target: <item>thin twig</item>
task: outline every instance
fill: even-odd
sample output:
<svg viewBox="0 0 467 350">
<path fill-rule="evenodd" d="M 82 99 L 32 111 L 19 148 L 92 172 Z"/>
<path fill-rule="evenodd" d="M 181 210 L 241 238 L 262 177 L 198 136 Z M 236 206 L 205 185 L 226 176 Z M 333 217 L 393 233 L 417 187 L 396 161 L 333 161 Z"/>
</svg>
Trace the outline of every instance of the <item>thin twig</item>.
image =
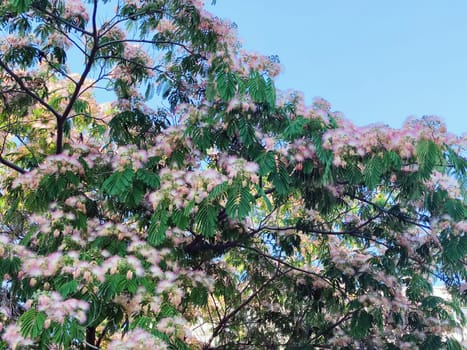
<svg viewBox="0 0 467 350">
<path fill-rule="evenodd" d="M 24 169 L 9 161 L 5 159 L 1 156 L 0 157 L 0 163 L 1 163 L 6 166 L 22 174 L 24 174 L 27 172 Z"/>
<path fill-rule="evenodd" d="M 210 345 L 212 342 L 226 326 L 229 320 L 233 317 L 242 309 L 249 304 L 252 299 L 258 294 L 268 285 L 276 279 L 279 274 L 285 274 L 291 270 L 285 272 L 281 272 L 279 268 L 279 263 L 277 269 L 272 277 L 267 280 L 253 293 L 245 300 L 231 312 L 224 317 L 213 331 L 213 333 L 208 343 Z"/>
</svg>

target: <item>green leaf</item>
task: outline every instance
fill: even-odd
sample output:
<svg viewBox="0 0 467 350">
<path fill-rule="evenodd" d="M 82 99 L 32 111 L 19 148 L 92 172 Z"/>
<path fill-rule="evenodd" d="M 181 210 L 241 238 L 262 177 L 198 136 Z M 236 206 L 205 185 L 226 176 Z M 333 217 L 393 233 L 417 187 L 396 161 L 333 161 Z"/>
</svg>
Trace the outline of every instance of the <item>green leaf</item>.
<svg viewBox="0 0 467 350">
<path fill-rule="evenodd" d="M 70 348 L 68 346 L 71 342 L 74 336 L 77 335 L 76 339 L 82 339 L 83 334 L 77 330 L 80 329 L 74 320 L 66 319 L 63 325 L 54 329 L 53 336 L 53 342 L 63 345 L 64 348 Z"/>
<path fill-rule="evenodd" d="M 136 107 L 129 110 L 123 111 L 114 115 L 112 119 L 109 123 L 110 131 L 110 139 L 120 145 L 133 144 L 133 143 L 139 145 L 144 142 L 145 136 L 151 129 L 158 129 L 164 124 L 159 118 L 155 118 L 136 108 Z"/>
<path fill-rule="evenodd" d="M 63 298 L 65 298 L 77 291 L 78 285 L 78 284 L 77 280 L 73 279 L 64 283 L 59 287 L 57 291 L 60 293 Z"/>
<path fill-rule="evenodd" d="M 110 195 L 120 195 L 124 193 L 129 190 L 132 184 L 133 178 L 135 174 L 132 168 L 127 168 L 122 171 L 118 171 L 113 174 L 107 179 L 106 179 L 102 185 L 102 190 Z"/>
<path fill-rule="evenodd" d="M 185 214 L 184 210 L 179 209 L 175 209 L 172 214 L 172 220 L 175 225 L 179 228 L 183 230 L 187 227 L 190 221 L 190 217 L 189 216 Z"/>
<path fill-rule="evenodd" d="M 176 316 L 178 313 L 177 309 L 174 306 L 167 302 L 164 302 L 161 306 L 160 313 L 159 311 L 159 316 L 160 318 L 171 317 Z"/>
<path fill-rule="evenodd" d="M 208 299 L 208 291 L 205 287 L 201 286 L 197 286 L 199 287 L 194 287 L 191 291 L 190 296 L 190 300 L 195 304 L 200 306 L 204 306 L 207 305 Z"/>
<path fill-rule="evenodd" d="M 242 187 L 239 183 L 233 185 L 230 189 L 228 193 L 227 201 L 225 209 L 228 216 L 234 219 L 238 218 L 239 220 L 243 220 L 249 213 L 251 209 L 251 205 L 254 200 L 254 196 L 250 193 L 250 189 L 246 187 Z"/>
<path fill-rule="evenodd" d="M 254 197 L 251 193 L 249 188 L 248 187 L 244 187 L 240 189 L 240 194 L 238 208 L 238 216 L 239 220 L 243 220 L 249 213 L 251 209 L 251 205 L 254 201 Z"/>
<path fill-rule="evenodd" d="M 35 309 L 30 309 L 22 314 L 19 319 L 21 331 L 21 333 L 24 337 L 28 336 L 34 338 L 38 336 L 42 333 L 45 321 L 47 317 L 44 312 L 39 312 Z"/>
<path fill-rule="evenodd" d="M 78 99 L 74 102 L 73 107 L 73 108 L 77 114 L 87 114 L 89 110 L 89 104 L 87 101 L 79 99 Z"/>
<path fill-rule="evenodd" d="M 264 201 L 268 210 L 271 211 L 273 210 L 273 206 L 271 202 L 267 196 L 264 190 L 258 185 L 255 186 L 255 187 L 257 191 L 260 196 Z"/>
<path fill-rule="evenodd" d="M 422 306 L 426 308 L 433 309 L 437 307 L 441 304 L 444 304 L 444 299 L 440 297 L 436 296 L 426 296 L 422 301 Z"/>
<path fill-rule="evenodd" d="M 440 336 L 431 334 L 429 335 L 428 335 L 424 342 L 421 344 L 420 349 L 423 350 L 437 350 L 441 349 L 442 345 L 442 342 Z"/>
<path fill-rule="evenodd" d="M 365 337 L 368 333 L 372 325 L 372 315 L 363 310 L 355 313 L 352 318 L 350 328 L 351 326 L 351 335 L 356 339 L 361 339 Z"/>
<path fill-rule="evenodd" d="M 265 102 L 266 98 L 266 83 L 263 77 L 260 73 L 254 71 L 250 73 L 249 80 L 248 78 L 247 85 L 248 91 L 254 102 L 258 102 L 260 103 Z"/>
<path fill-rule="evenodd" d="M 381 176 L 383 172 L 383 167 L 382 160 L 379 156 L 375 155 L 365 164 L 364 175 L 365 184 L 366 184 L 369 189 L 373 189 L 375 188 L 377 184 L 379 184 Z"/>
<path fill-rule="evenodd" d="M 284 132 L 284 136 L 289 140 L 293 140 L 300 136 L 304 135 L 304 127 L 307 123 L 308 122 L 304 117 L 300 116 L 299 116 L 289 122 L 289 125 L 285 128 Z"/>
<path fill-rule="evenodd" d="M 238 127 L 239 134 L 242 141 L 246 146 L 252 145 L 256 139 L 255 130 L 251 122 L 249 121 L 245 118 L 240 118 L 237 123 Z"/>
<path fill-rule="evenodd" d="M 63 129 L 64 135 L 68 137 L 70 136 L 70 132 L 72 127 L 72 121 L 70 119 L 66 119 L 63 125 Z"/>
<path fill-rule="evenodd" d="M 168 201 L 164 199 L 158 206 L 155 210 L 153 216 L 152 214 L 151 222 L 148 229 L 148 241 L 151 245 L 155 246 L 159 246 L 165 241 L 166 235 L 166 231 L 168 227 Z"/>
<path fill-rule="evenodd" d="M 59 95 L 51 98 L 48 102 L 51 107 L 55 109 L 58 109 L 61 103 L 65 98 L 64 96 Z"/>
<path fill-rule="evenodd" d="M 446 342 L 446 346 L 447 350 L 462 350 L 462 347 L 460 343 L 456 340 L 452 338 L 448 338 Z"/>
<path fill-rule="evenodd" d="M 207 84 L 206 91 L 206 98 L 209 102 L 213 102 L 215 99 L 216 95 L 216 91 L 215 84 L 214 84 L 211 82 Z"/>
<path fill-rule="evenodd" d="M 262 176 L 266 175 L 272 171 L 275 170 L 275 164 L 276 166 L 274 155 L 274 153 L 270 151 L 266 152 L 264 152 L 260 153 L 258 157 L 254 160 L 259 166 L 259 175 Z"/>
<path fill-rule="evenodd" d="M 185 342 L 178 338 L 176 338 L 172 341 L 172 345 L 175 349 L 180 350 L 191 350 L 192 348 L 188 346 Z"/>
<path fill-rule="evenodd" d="M 160 180 L 159 176 L 155 173 L 149 170 L 145 169 L 139 169 L 136 173 L 136 178 L 141 181 L 149 187 L 153 189 L 158 189 L 160 186 Z"/>
<path fill-rule="evenodd" d="M 208 195 L 207 199 L 210 201 L 213 200 L 218 200 L 224 198 L 226 196 L 229 186 L 227 181 L 224 182 L 215 186 Z"/>
<path fill-rule="evenodd" d="M 265 92 L 266 97 L 266 101 L 268 104 L 270 108 L 274 108 L 276 103 L 276 89 L 274 85 L 274 80 L 269 77 L 268 77 L 266 81 Z"/>
<path fill-rule="evenodd" d="M 13 257 L 0 259 L 0 271 L 2 275 L 6 274 L 14 276 L 18 273 L 21 267 L 21 262 L 20 258 L 16 257 Z"/>
<path fill-rule="evenodd" d="M 402 166 L 402 161 L 399 155 L 394 151 L 390 151 L 384 153 L 382 161 L 385 171 L 398 170 L 400 170 Z"/>
<path fill-rule="evenodd" d="M 235 74 L 227 71 L 228 72 L 221 72 L 217 77 L 216 82 L 220 97 L 225 101 L 230 101 L 235 95 L 237 84 L 237 78 Z"/>
<path fill-rule="evenodd" d="M 138 284 L 136 279 L 135 281 L 134 277 L 133 279 L 125 279 L 125 289 L 131 294 L 135 294 L 138 288 Z"/>
<path fill-rule="evenodd" d="M 439 158 L 439 152 L 438 147 L 433 141 L 429 140 L 421 140 L 417 145 L 416 150 L 416 154 L 419 164 L 419 174 L 422 179 L 428 179 L 431 175 L 431 173 L 436 163 Z"/>
<path fill-rule="evenodd" d="M 212 138 L 212 134 L 208 128 L 202 128 L 197 124 L 188 127 L 185 133 L 186 135 L 191 137 L 195 145 L 201 150 L 206 150 L 212 147 L 213 143 Z"/>
<path fill-rule="evenodd" d="M 464 158 L 459 155 L 453 150 L 450 148 L 447 149 L 447 154 L 449 162 L 453 164 L 455 170 L 462 175 L 466 175 L 467 173 L 467 159 Z"/>
<path fill-rule="evenodd" d="M 277 171 L 270 174 L 268 178 L 272 182 L 277 194 L 281 195 L 285 195 L 288 193 L 290 185 L 290 178 L 288 174 L 287 169 L 281 161 L 278 165 L 278 167 Z"/>
<path fill-rule="evenodd" d="M 66 62 L 67 55 L 65 50 L 63 48 L 56 46 L 52 48 L 52 54 L 56 60 L 57 63 L 54 62 L 54 63 L 50 65 L 53 65 L 58 68 L 61 66 L 59 65 L 64 65 Z M 78 111 L 75 107 L 75 111 L 78 113 L 84 113 L 84 110 Z"/>
<path fill-rule="evenodd" d="M 443 242 L 443 249 L 444 247 L 443 255 L 449 262 L 453 263 L 461 259 L 465 256 L 467 249 L 467 236 L 463 235 L 464 236 L 453 236 L 448 240 Z"/>
<path fill-rule="evenodd" d="M 210 237 L 214 236 L 217 222 L 218 211 L 215 207 L 205 200 L 200 204 L 197 214 L 195 218 L 196 231 L 197 229 L 198 233 L 206 237 Z"/>
<path fill-rule="evenodd" d="M 445 205 L 445 209 L 450 216 L 456 221 L 466 220 L 466 209 L 464 205 L 460 200 L 454 199 L 448 199 Z"/>
<path fill-rule="evenodd" d="M 413 275 L 407 288 L 407 296 L 408 296 L 410 300 L 416 301 L 420 301 L 425 293 L 432 293 L 432 287 L 429 281 L 427 280 L 423 277 L 419 275 L 415 274 L 416 275 Z"/>
<path fill-rule="evenodd" d="M 18 13 L 23 12 L 24 12 L 29 9 L 29 8 L 33 1 L 31 0 L 14 0 L 13 3 L 13 5 L 15 9 Z"/>
</svg>

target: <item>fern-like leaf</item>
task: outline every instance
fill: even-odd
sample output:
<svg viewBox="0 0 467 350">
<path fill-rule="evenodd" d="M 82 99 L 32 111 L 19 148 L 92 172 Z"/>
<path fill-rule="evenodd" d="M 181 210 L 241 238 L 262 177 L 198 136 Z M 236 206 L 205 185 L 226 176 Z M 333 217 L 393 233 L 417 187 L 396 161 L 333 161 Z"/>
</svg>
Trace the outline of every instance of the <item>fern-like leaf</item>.
<svg viewBox="0 0 467 350">
<path fill-rule="evenodd" d="M 160 180 L 158 175 L 146 169 L 139 169 L 136 174 L 136 178 L 141 181 L 149 187 L 153 189 L 158 189 L 160 186 Z"/>
<path fill-rule="evenodd" d="M 105 180 L 102 186 L 103 191 L 111 195 L 120 195 L 124 193 L 131 187 L 134 175 L 135 175 L 134 171 L 130 168 L 126 168 L 125 170 L 116 172 L 109 177 L 109 178 Z"/>
</svg>

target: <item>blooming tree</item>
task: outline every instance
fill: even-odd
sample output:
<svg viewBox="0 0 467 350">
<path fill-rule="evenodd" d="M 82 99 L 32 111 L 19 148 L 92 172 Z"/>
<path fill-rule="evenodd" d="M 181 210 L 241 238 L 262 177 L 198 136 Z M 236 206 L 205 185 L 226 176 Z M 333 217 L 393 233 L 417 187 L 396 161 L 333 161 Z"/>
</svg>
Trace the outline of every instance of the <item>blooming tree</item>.
<svg viewBox="0 0 467 350">
<path fill-rule="evenodd" d="M 0 269 L 2 280 L 0 295 L 0 348 L 21 349 L 421 349 L 461 349 L 461 344 L 450 335 L 465 322 L 461 307 L 466 300 L 466 255 L 467 247 L 465 211 L 466 139 L 448 133 L 438 118 L 409 119 L 400 130 L 383 125 L 357 127 L 320 99 L 308 107 L 299 93 L 275 91 L 274 78 L 280 71 L 277 59 L 243 51 L 233 25 L 208 13 L 199 0 L 124 0 L 112 1 L 13 0 L 1 2 L 0 89 L 0 228 Z M 448 293 L 445 298 L 434 296 L 433 285 L 443 285 Z"/>
</svg>

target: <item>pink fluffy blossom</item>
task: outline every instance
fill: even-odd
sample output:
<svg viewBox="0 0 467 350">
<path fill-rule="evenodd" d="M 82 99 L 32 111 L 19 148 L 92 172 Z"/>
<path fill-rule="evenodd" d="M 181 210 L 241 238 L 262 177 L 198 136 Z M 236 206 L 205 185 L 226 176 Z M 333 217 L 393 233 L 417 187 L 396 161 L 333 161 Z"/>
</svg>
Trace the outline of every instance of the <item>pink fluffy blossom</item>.
<svg viewBox="0 0 467 350">
<path fill-rule="evenodd" d="M 14 350 L 20 347 L 33 345 L 35 343 L 29 338 L 24 338 L 21 334 L 21 332 L 19 328 L 16 324 L 9 324 L 5 329 L 2 339 L 8 343 L 10 349 Z"/>
</svg>

